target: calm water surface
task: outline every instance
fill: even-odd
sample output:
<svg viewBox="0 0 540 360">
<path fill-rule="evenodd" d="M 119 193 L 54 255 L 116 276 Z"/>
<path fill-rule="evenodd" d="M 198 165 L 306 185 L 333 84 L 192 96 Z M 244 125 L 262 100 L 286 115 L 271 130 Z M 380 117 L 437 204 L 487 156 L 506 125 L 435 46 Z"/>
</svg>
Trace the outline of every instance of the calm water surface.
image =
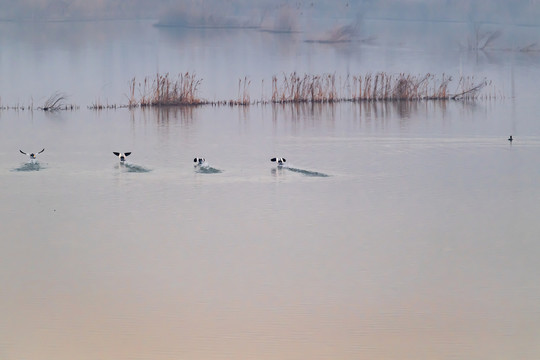
<svg viewBox="0 0 540 360">
<path fill-rule="evenodd" d="M 489 73 L 510 87 L 513 75 L 516 97 L 471 103 L 353 104 L 302 106 L 203 107 L 186 109 L 93 111 L 85 109 L 54 113 L 11 111 L 0 112 L 0 358 L 7 359 L 535 359 L 540 356 L 539 215 L 540 211 L 540 133 L 538 92 L 530 85 L 538 80 L 539 66 L 516 53 L 504 53 L 493 63 L 483 64 L 465 59 L 462 66 Z M 57 67 L 79 75 L 86 66 L 72 43 L 73 64 L 65 60 L 62 47 L 41 49 L 45 58 L 59 56 Z M 110 88 L 123 89 L 122 81 L 158 63 L 154 58 L 126 63 L 139 70 L 114 75 Z M 150 45 L 169 55 L 181 41 L 150 27 L 145 36 L 170 39 Z M 44 87 L 43 95 L 68 78 L 49 85 L 23 78 L 28 82 L 14 86 L 14 92 Z M 32 54 L 37 46 L 19 33 L 10 48 Z M 371 61 L 337 53 L 336 60 L 360 69 Z M 73 99 L 82 98 L 104 83 L 89 79 Z M 193 166 L 193 157 L 205 157 L 214 171 L 198 171 Z M 120 165 L 111 151 L 133 151 L 126 164 Z M 33 152 L 47 148 L 33 165 L 18 150 Z M 287 158 L 288 167 L 278 168 L 269 159 L 277 155 Z M 138 42 L 122 40 L 127 54 L 136 54 Z M 185 35 L 204 52 L 211 52 L 207 42 Z M 98 40 L 89 37 L 82 53 L 92 54 Z M 6 75 L 6 58 L 14 64 L 14 56 L 2 52 L 1 72 Z M 333 63 L 331 58 L 312 60 L 314 69 Z M 440 54 L 427 52 L 417 60 L 424 64 Z M 110 68 L 106 61 L 88 71 L 98 73 Z M 387 50 L 376 47 L 367 52 L 385 58 Z M 280 56 L 281 64 L 298 61 L 292 56 Z M 36 59 L 27 59 L 30 69 L 40 68 Z M 234 72 L 212 82 L 227 83 Z M 185 67 L 169 65 L 168 71 L 185 71 Z M 513 133 L 513 145 L 505 139 Z M 256 67 L 254 58 L 246 66 Z"/>
</svg>

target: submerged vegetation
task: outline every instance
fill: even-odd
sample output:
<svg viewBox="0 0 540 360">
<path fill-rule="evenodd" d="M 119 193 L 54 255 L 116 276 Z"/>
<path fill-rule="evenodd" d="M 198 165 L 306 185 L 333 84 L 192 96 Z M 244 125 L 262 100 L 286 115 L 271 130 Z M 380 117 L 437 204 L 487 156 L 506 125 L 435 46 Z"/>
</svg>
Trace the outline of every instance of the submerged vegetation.
<svg viewBox="0 0 540 360">
<path fill-rule="evenodd" d="M 11 110 L 22 111 L 26 110 L 30 111 L 34 110 L 34 106 L 32 105 L 26 105 L 18 103 L 14 105 L 3 105 L 0 97 L 0 110 Z"/>
<path fill-rule="evenodd" d="M 88 105 L 88 109 L 95 110 L 114 109 L 123 107 L 127 107 L 125 106 L 124 106 L 113 104 L 109 104 L 108 101 L 105 103 L 102 102 L 100 98 L 99 97 L 96 101 L 89 106 Z"/>
<path fill-rule="evenodd" d="M 68 96 L 64 94 L 59 92 L 55 92 L 44 101 L 42 106 L 34 107 L 33 99 L 30 104 L 26 105 L 18 103 L 14 105 L 3 105 L 0 97 L 0 110 L 13 110 L 20 111 L 29 110 L 27 111 L 39 110 L 47 112 L 53 112 L 65 110 L 75 110 L 79 109 L 79 106 L 72 104 L 67 103 Z"/>
</svg>

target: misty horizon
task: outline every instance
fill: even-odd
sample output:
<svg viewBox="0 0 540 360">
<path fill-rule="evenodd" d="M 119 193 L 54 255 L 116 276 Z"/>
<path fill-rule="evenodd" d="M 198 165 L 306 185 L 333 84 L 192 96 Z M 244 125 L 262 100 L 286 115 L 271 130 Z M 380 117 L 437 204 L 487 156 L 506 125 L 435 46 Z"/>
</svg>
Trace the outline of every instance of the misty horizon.
<svg viewBox="0 0 540 360">
<path fill-rule="evenodd" d="M 299 23 L 321 18 L 352 20 L 357 18 L 447 21 L 489 23 L 523 25 L 539 25 L 540 7 L 533 2 L 521 0 L 479 1 L 472 2 L 464 0 L 454 1 L 447 0 L 425 1 L 409 0 L 405 1 L 391 0 L 364 0 L 356 1 L 342 0 L 338 2 L 327 0 L 302 1 L 298 2 L 286 1 L 277 3 L 267 0 L 253 2 L 241 0 L 227 2 L 213 1 L 192 1 L 174 2 L 167 0 L 146 1 L 142 0 L 128 2 L 123 0 L 106 0 L 98 2 L 90 2 L 82 0 L 46 0 L 13 2 L 8 0 L 0 0 L 0 21 L 75 21 L 137 19 L 151 19 L 175 25 L 175 19 L 190 18 L 204 22 L 212 21 L 224 25 L 264 26 L 269 21 L 281 21 L 285 18 L 293 18 Z M 280 26 L 289 25 L 294 21 L 290 19 Z"/>
</svg>

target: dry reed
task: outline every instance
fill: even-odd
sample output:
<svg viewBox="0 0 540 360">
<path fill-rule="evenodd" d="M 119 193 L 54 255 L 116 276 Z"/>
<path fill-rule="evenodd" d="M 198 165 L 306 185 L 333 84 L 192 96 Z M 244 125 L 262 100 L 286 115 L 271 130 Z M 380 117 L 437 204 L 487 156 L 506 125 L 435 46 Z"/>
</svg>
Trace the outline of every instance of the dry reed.
<svg viewBox="0 0 540 360">
<path fill-rule="evenodd" d="M 294 72 L 290 74 L 284 74 L 281 80 L 275 75 L 272 79 L 272 94 L 270 102 L 275 103 L 306 103 L 357 101 L 396 101 L 465 99 L 469 100 L 478 98 L 482 89 L 487 85 L 492 85 L 485 80 L 477 82 L 471 77 L 460 77 L 457 90 L 453 94 L 449 92 L 449 86 L 453 77 L 443 74 L 441 79 L 432 74 L 414 75 L 402 73 L 395 75 L 388 74 L 384 72 L 354 76 L 348 75 L 345 79 L 337 78 L 335 74 L 312 75 L 305 75 L 301 76 Z"/>
<path fill-rule="evenodd" d="M 243 78 L 245 79 L 239 79 L 238 86 L 238 96 L 236 100 L 229 100 L 227 103 L 232 106 L 237 105 L 250 105 L 251 103 L 251 99 L 249 93 L 249 88 L 251 84 L 251 81 L 246 77 Z"/>
<path fill-rule="evenodd" d="M 36 108 L 39 110 L 54 112 L 54 111 L 67 110 L 74 110 L 78 109 L 78 106 L 71 104 L 66 104 L 67 97 L 64 93 L 55 92 L 45 101 L 43 106 Z"/>
<path fill-rule="evenodd" d="M 138 82 L 133 77 L 129 83 L 128 103 L 123 105 L 103 103 L 99 98 L 87 108 L 93 110 L 141 107 L 212 105 L 246 106 L 255 104 L 320 103 L 379 101 L 459 100 L 505 98 L 493 86 L 492 82 L 485 79 L 477 80 L 472 76 L 460 76 L 454 91 L 449 91 L 454 78 L 445 74 L 439 77 L 429 73 L 422 75 L 415 75 L 403 73 L 393 74 L 382 72 L 358 75 L 336 76 L 335 72 L 320 75 L 300 74 L 295 72 L 272 77 L 270 98 L 265 98 L 264 78 L 261 82 L 261 99 L 253 101 L 249 93 L 251 81 L 247 76 L 238 80 L 237 97 L 233 100 L 206 101 L 197 96 L 202 80 L 187 72 L 173 78 L 167 73 L 163 75 L 156 73 L 155 77 L 146 77 L 142 82 Z M 38 110 L 48 111 L 67 110 L 76 110 L 78 106 L 66 104 L 67 95 L 57 92 L 48 98 Z M 0 110 L 34 110 L 33 102 L 29 105 L 2 106 L 0 97 Z M 487 93 L 483 91 L 486 86 L 490 89 Z"/>
<path fill-rule="evenodd" d="M 137 83 L 134 77 L 130 83 L 130 90 L 128 100 L 128 107 L 166 106 L 202 105 L 208 103 L 197 97 L 198 89 L 203 79 L 198 79 L 195 74 L 186 73 L 178 75 L 177 79 L 172 79 L 167 72 L 164 76 L 158 73 L 152 78 L 146 77 L 142 83 Z M 140 95 L 138 99 L 135 94 L 137 88 Z"/>
</svg>

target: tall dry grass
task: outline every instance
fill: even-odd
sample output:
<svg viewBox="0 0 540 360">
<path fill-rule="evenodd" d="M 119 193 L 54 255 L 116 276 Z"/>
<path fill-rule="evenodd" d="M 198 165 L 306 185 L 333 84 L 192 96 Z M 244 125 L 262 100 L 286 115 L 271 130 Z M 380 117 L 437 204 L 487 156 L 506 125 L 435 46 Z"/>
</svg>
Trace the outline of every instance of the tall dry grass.
<svg viewBox="0 0 540 360">
<path fill-rule="evenodd" d="M 236 100 L 229 100 L 227 103 L 232 106 L 233 105 L 250 105 L 251 103 L 251 98 L 249 94 L 249 88 L 252 82 L 248 79 L 247 75 L 244 79 L 239 79 L 238 84 L 238 95 Z"/>
<path fill-rule="evenodd" d="M 295 72 L 289 74 L 285 74 L 280 78 L 273 76 L 272 81 L 272 93 L 270 103 L 285 103 L 362 101 L 430 100 L 467 99 L 474 99 L 479 97 L 481 90 L 487 85 L 491 85 L 485 80 L 477 81 L 472 77 L 460 77 L 455 93 L 450 92 L 449 87 L 454 78 L 444 74 L 440 78 L 432 74 L 416 75 L 402 73 L 394 75 L 383 72 L 342 77 L 338 77 L 334 74 L 312 75 L 299 75 Z"/>
<path fill-rule="evenodd" d="M 393 74 L 382 72 L 342 77 L 332 73 L 317 75 L 306 74 L 302 75 L 295 72 L 288 74 L 284 73 L 281 77 L 274 75 L 271 82 L 271 95 L 269 99 L 264 98 L 264 80 L 261 81 L 261 99 L 253 101 L 250 95 L 251 80 L 247 76 L 238 80 L 236 99 L 229 100 L 207 101 L 199 98 L 197 92 L 203 80 L 190 73 L 179 74 L 177 78 L 171 78 L 169 74 L 162 75 L 158 73 L 153 77 L 147 77 L 139 84 L 134 77 L 131 81 L 127 107 L 203 105 L 204 104 L 237 106 L 242 105 L 273 103 L 324 103 L 370 101 L 458 100 L 470 100 L 480 98 L 481 90 L 489 83 L 485 80 L 477 81 L 472 77 L 461 77 L 454 92 L 449 91 L 453 78 L 444 74 L 440 78 L 432 74 L 415 75 L 403 73 Z"/>
<path fill-rule="evenodd" d="M 163 75 L 156 73 L 155 77 L 146 77 L 143 81 L 138 83 L 134 77 L 130 82 L 130 89 L 128 99 L 128 107 L 134 107 L 139 106 L 143 107 L 150 106 L 171 106 L 194 105 L 200 105 L 208 102 L 198 97 L 197 92 L 203 80 L 197 78 L 195 74 L 191 74 L 187 72 L 173 78 L 167 73 Z M 135 95 L 138 91 L 138 97 Z"/>
<path fill-rule="evenodd" d="M 128 103 L 120 105 L 103 102 L 99 98 L 87 108 L 94 110 L 141 107 L 166 106 L 221 105 L 242 106 L 261 104 L 362 102 L 360 101 L 398 101 L 498 99 L 506 97 L 494 87 L 491 81 L 484 79 L 479 80 L 472 76 L 462 76 L 456 81 L 449 75 L 436 76 L 432 74 L 414 75 L 405 73 L 393 74 L 382 72 L 357 75 L 337 76 L 334 72 L 317 75 L 292 73 L 272 76 L 270 98 L 266 97 L 265 81 L 261 79 L 261 99 L 253 100 L 250 94 L 251 81 L 247 76 L 238 80 L 236 99 L 207 101 L 197 95 L 203 80 L 186 71 L 173 78 L 167 73 L 163 75 L 158 73 L 151 77 L 145 77 L 141 83 L 133 77 L 129 83 Z M 74 110 L 80 107 L 67 103 L 67 95 L 56 92 L 36 109 L 45 111 Z M 33 110 L 34 106 L 20 104 L 9 106 L 3 104 L 0 97 L 0 110 Z"/>
<path fill-rule="evenodd" d="M 271 101 L 275 103 L 281 103 L 294 102 L 298 103 L 305 102 L 332 102 L 338 99 L 335 81 L 336 79 L 335 74 L 315 75 L 306 75 L 300 76 L 295 72 L 288 75 L 284 74 L 281 82 L 276 75 L 272 77 L 272 94 Z"/>
</svg>

